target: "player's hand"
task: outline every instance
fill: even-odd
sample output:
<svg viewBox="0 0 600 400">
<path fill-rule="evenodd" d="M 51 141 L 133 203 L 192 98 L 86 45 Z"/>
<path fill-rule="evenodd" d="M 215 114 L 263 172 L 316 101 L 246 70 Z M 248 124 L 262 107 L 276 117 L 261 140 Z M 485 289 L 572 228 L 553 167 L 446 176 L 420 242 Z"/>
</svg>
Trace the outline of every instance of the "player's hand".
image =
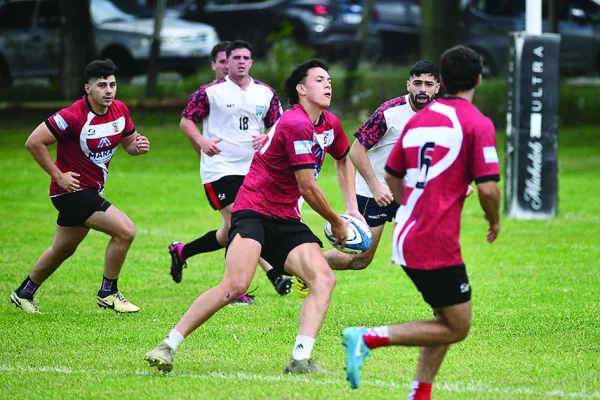
<svg viewBox="0 0 600 400">
<path fill-rule="evenodd" d="M 210 157 L 214 156 L 215 155 L 221 153 L 221 152 L 220 148 L 216 144 L 223 140 L 220 138 L 215 140 L 206 139 L 200 143 L 201 148 L 204 153 Z"/>
<path fill-rule="evenodd" d="M 465 197 L 469 197 L 470 195 L 474 193 L 474 188 L 470 185 L 469 185 L 466 192 Z"/>
<path fill-rule="evenodd" d="M 495 241 L 499 233 L 500 229 L 500 223 L 499 219 L 498 221 L 494 223 L 490 222 L 488 216 L 486 215 L 485 219 L 489 221 L 489 226 L 487 236 L 487 240 L 490 244 L 491 243 Z"/>
<path fill-rule="evenodd" d="M 253 135 L 252 145 L 254 149 L 254 150 L 258 150 L 262 145 L 268 136 L 269 135 L 264 134 L 261 134 L 257 135 Z"/>
<path fill-rule="evenodd" d="M 385 186 L 378 183 L 377 186 L 373 192 L 373 196 L 378 206 L 385 207 L 391 204 L 395 200 L 390 190 Z"/>
<path fill-rule="evenodd" d="M 79 174 L 70 171 L 65 173 L 61 173 L 56 177 L 56 181 L 59 186 L 68 192 L 72 192 L 78 190 L 80 187 L 80 181 L 78 180 Z"/>
<path fill-rule="evenodd" d="M 348 230 L 351 220 L 346 220 L 338 216 L 336 223 L 331 223 L 332 230 L 332 234 L 336 239 L 334 246 L 341 248 L 345 247 L 348 235 Z"/>
<path fill-rule="evenodd" d="M 136 146 L 137 154 L 144 154 L 149 152 L 150 148 L 150 143 L 148 138 L 139 134 L 136 138 Z"/>
<path fill-rule="evenodd" d="M 368 226 L 368 225 L 364 217 L 359 211 L 358 209 L 354 210 L 346 210 L 346 214 L 358 219 Z"/>
</svg>

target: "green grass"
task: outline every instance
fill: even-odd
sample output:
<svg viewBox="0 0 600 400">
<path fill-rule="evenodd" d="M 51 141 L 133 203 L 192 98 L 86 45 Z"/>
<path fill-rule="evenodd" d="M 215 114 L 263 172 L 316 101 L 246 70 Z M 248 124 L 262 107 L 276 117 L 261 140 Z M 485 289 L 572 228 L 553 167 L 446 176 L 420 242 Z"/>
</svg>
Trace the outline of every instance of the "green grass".
<svg viewBox="0 0 600 400">
<path fill-rule="evenodd" d="M 337 273 L 338 281 L 329 312 L 312 354 L 330 374 L 323 376 L 291 377 L 281 374 L 291 354 L 302 300 L 294 294 L 279 298 L 262 272 L 258 272 L 252 285 L 258 285 L 257 307 L 226 307 L 186 340 L 177 354 L 175 371 L 166 377 L 149 370 L 142 361 L 143 354 L 161 341 L 200 292 L 219 282 L 223 269 L 223 251 L 192 258 L 181 285 L 174 284 L 169 275 L 167 246 L 174 238 L 186 242 L 218 226 L 220 220 L 205 199 L 198 172 L 198 159 L 175 123 L 160 126 L 141 123 L 137 128 L 152 140 L 152 151 L 145 157 L 128 157 L 121 149 L 113 160 L 105 196 L 134 220 L 138 232 L 120 279 L 120 288 L 130 300 L 143 308 L 137 315 L 119 315 L 96 308 L 94 296 L 101 282 L 106 236 L 93 231 L 74 254 L 37 292 L 41 315 L 26 315 L 10 305 L 9 295 L 28 274 L 37 257 L 51 243 L 56 213 L 47 197 L 49 179 L 22 146 L 26 137 L 40 120 L 0 123 L 0 238 L 3 244 L 0 250 L 0 398 L 78 398 L 335 399 L 376 399 L 405 398 L 415 371 L 418 349 L 397 347 L 376 350 L 364 368 L 361 389 L 353 392 L 345 380 L 340 332 L 346 326 L 358 325 L 377 326 L 430 317 L 431 313 L 404 273 L 390 264 L 389 226 L 373 263 L 366 271 Z M 473 328 L 466 341 L 451 347 L 434 386 L 434 399 L 600 398 L 600 245 L 600 202 L 597 195 L 600 184 L 600 137 L 597 126 L 560 131 L 560 194 L 559 217 L 544 221 L 503 220 L 501 235 L 493 246 L 485 243 L 486 226 L 475 195 L 466 202 L 461 243 L 473 288 Z M 330 160 L 319 179 L 334 207 L 342 212 L 343 204 Z M 306 206 L 303 218 L 321 236 L 324 221 Z M 349 121 L 345 125 L 350 133 L 357 123 Z"/>
</svg>

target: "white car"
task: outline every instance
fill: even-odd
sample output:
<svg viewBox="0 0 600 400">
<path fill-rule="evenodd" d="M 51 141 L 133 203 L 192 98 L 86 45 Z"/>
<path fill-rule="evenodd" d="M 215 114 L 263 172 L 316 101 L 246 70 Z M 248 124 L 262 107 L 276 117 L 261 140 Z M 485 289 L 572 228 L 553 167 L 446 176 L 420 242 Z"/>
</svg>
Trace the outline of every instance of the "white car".
<svg viewBox="0 0 600 400">
<path fill-rule="evenodd" d="M 37 77 L 55 77 L 60 74 L 61 56 L 60 21 L 58 0 L 9 0 L 0 5 L 0 83 L 10 84 L 14 78 Z M 90 13 L 94 30 L 96 53 L 100 58 L 111 58 L 119 68 L 120 76 L 127 77 L 146 72 L 149 57 L 154 27 L 154 21 L 150 10 L 137 6 L 135 2 L 119 0 L 90 0 Z M 190 73 L 208 60 L 213 46 L 220 41 L 214 28 L 206 24 L 186 21 L 169 17 L 164 19 L 161 32 L 161 48 L 159 62 L 159 69 L 175 71 L 185 74 Z"/>
</svg>

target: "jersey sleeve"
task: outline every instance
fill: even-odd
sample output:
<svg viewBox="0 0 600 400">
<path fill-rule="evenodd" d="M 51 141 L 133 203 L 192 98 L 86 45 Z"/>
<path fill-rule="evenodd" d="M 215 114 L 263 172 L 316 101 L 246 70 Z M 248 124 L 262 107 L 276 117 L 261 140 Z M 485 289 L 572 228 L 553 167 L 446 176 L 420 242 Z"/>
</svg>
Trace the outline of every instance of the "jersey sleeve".
<svg viewBox="0 0 600 400">
<path fill-rule="evenodd" d="M 402 145 L 402 139 L 404 135 L 405 129 L 399 140 L 395 143 L 389 156 L 386 162 L 385 171 L 391 175 L 399 178 L 403 178 L 406 174 L 406 157 L 404 149 Z"/>
<path fill-rule="evenodd" d="M 122 137 L 127 137 L 133 134 L 136 130 L 135 126 L 132 120 L 130 115 L 130 111 L 126 105 L 122 103 L 123 113 L 123 114 L 125 118 L 125 127 L 123 131 Z"/>
<path fill-rule="evenodd" d="M 388 128 L 384 113 L 387 108 L 381 105 L 365 123 L 356 131 L 354 135 L 361 145 L 368 149 L 372 148 L 387 132 Z"/>
<path fill-rule="evenodd" d="M 289 119 L 280 126 L 281 132 L 284 136 L 286 140 L 285 145 L 285 150 L 288 156 L 290 165 L 292 169 L 315 168 L 316 163 L 316 159 L 312 150 L 313 144 L 313 126 L 308 122 Z"/>
<path fill-rule="evenodd" d="M 475 128 L 472 137 L 473 145 L 469 147 L 471 153 L 469 158 L 471 161 L 469 167 L 475 183 L 481 183 L 487 181 L 500 181 L 499 166 L 499 159 L 497 153 L 496 146 L 495 129 L 492 122 L 486 118 L 485 123 Z"/>
<path fill-rule="evenodd" d="M 206 86 L 203 86 L 195 92 L 190 97 L 190 99 L 185 109 L 182 113 L 182 117 L 183 117 L 197 124 L 209 115 L 210 107 L 208 96 L 206 92 Z"/>
<path fill-rule="evenodd" d="M 279 97 L 273 90 L 273 96 L 271 99 L 269 108 L 265 116 L 264 120 L 265 128 L 269 129 L 278 121 L 282 114 L 282 108 Z"/>
<path fill-rule="evenodd" d="M 75 109 L 72 105 L 57 112 L 45 121 L 45 124 L 58 141 L 60 141 L 77 131 L 75 127 L 77 120 L 77 114 Z"/>
<path fill-rule="evenodd" d="M 331 156 L 338 160 L 342 159 L 348 154 L 349 150 L 349 142 L 344 130 L 338 118 L 336 118 L 332 124 L 334 131 L 334 140 L 331 146 L 329 147 L 328 152 Z"/>
</svg>

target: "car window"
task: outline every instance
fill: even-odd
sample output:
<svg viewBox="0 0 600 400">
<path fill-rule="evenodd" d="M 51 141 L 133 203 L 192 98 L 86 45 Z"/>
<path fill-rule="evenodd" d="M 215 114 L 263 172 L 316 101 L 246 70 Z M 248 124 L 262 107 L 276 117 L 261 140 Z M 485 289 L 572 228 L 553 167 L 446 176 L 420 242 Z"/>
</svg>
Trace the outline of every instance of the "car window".
<svg viewBox="0 0 600 400">
<path fill-rule="evenodd" d="M 36 4 L 32 0 L 27 2 L 23 2 L 9 3 L 0 9 L 0 30 L 9 29 L 30 29 L 32 25 L 32 20 Z"/>
<path fill-rule="evenodd" d="M 37 25 L 41 28 L 54 29 L 60 28 L 60 17 L 58 5 L 58 1 L 46 1 L 41 3 Z"/>
</svg>

